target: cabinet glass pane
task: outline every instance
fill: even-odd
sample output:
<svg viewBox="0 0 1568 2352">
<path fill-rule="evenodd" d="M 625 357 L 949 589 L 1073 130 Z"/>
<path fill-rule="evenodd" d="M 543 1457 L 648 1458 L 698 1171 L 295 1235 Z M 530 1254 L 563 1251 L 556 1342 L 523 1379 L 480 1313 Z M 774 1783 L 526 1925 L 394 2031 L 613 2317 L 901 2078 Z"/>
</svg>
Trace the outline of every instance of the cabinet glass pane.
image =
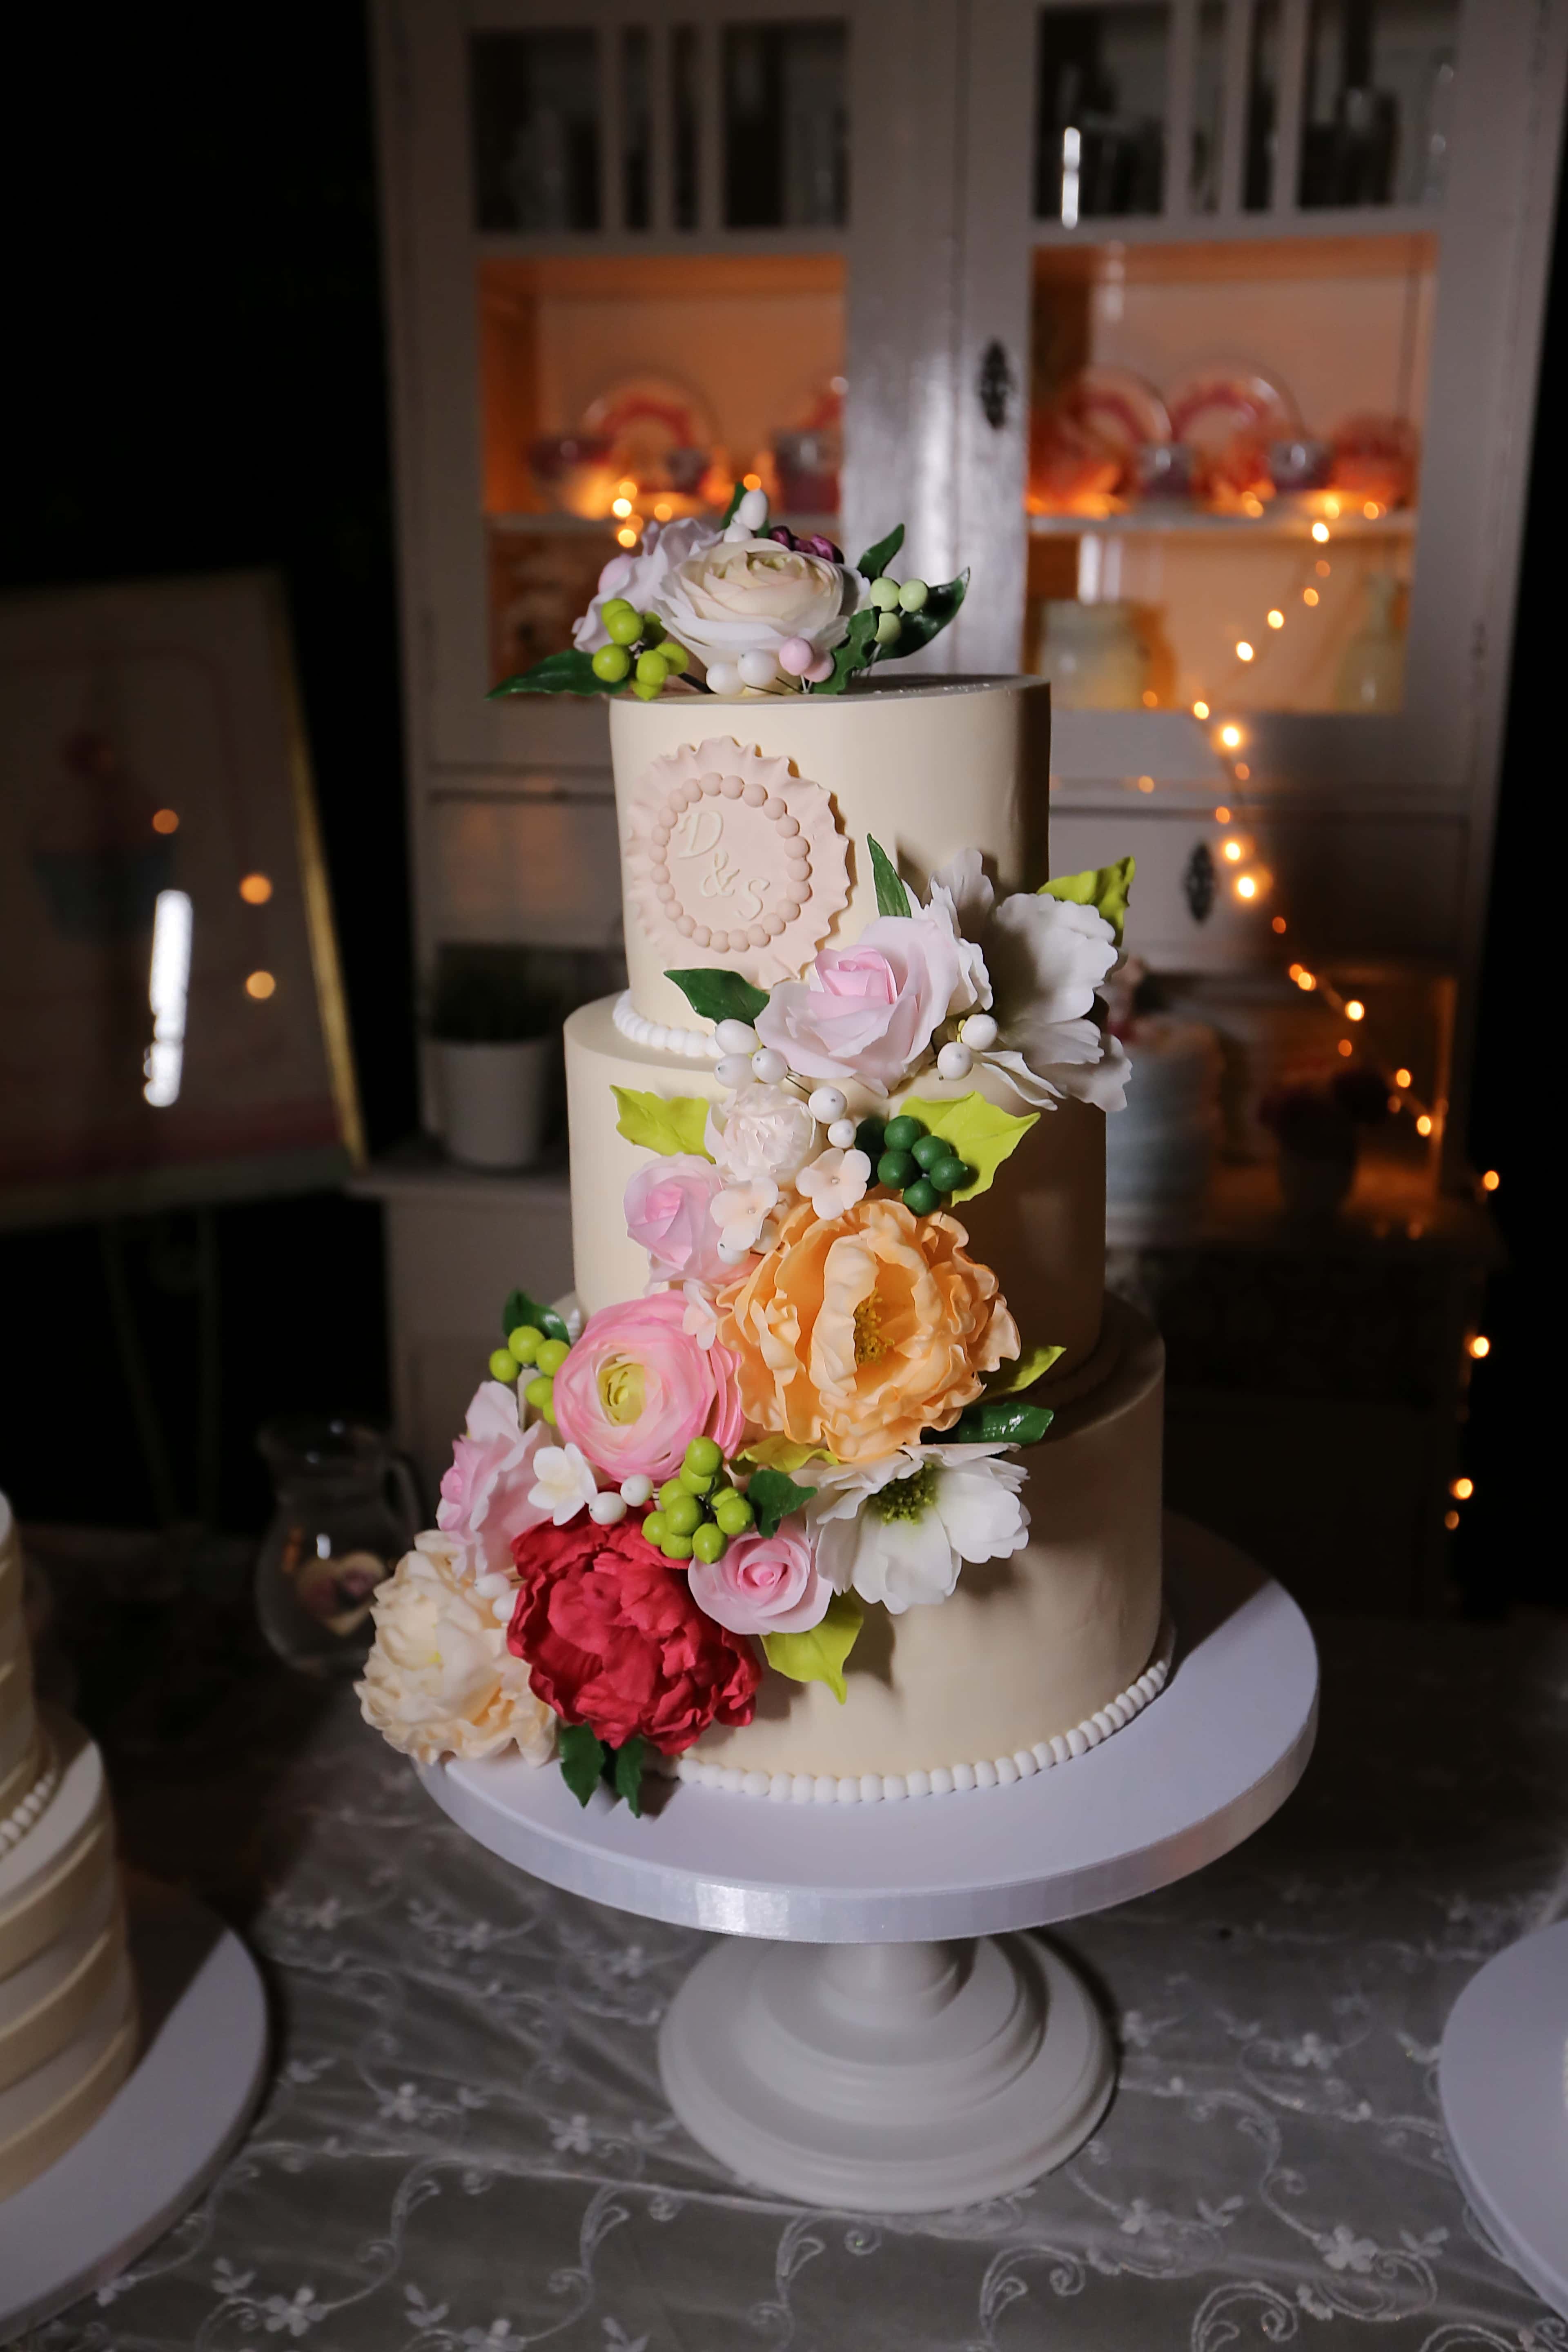
<svg viewBox="0 0 1568 2352">
<path fill-rule="evenodd" d="M 1436 205 L 1442 202 L 1454 99 L 1458 0 L 1313 0 L 1310 19 L 1298 199 L 1303 207 Z"/>
<path fill-rule="evenodd" d="M 1035 214 L 1073 226 L 1080 219 L 1159 214 L 1163 201 L 1169 10 L 1165 5 L 1048 8 L 1039 12 L 1035 187 Z"/>
<path fill-rule="evenodd" d="M 848 211 L 847 33 L 842 21 L 731 25 L 724 27 L 722 48 L 723 137 L 726 225 L 732 228 L 843 226 Z"/>
<path fill-rule="evenodd" d="M 1246 140 L 1242 178 L 1244 208 L 1250 211 L 1268 210 L 1274 203 L 1277 165 L 1280 13 L 1278 0 L 1256 0 L 1249 48 Z"/>
<path fill-rule="evenodd" d="M 695 229 L 699 220 L 699 47 L 697 28 L 691 25 L 679 25 L 671 30 L 670 79 L 672 176 L 672 225 L 678 229 Z"/>
<path fill-rule="evenodd" d="M 1436 239 L 1425 234 L 1057 247 L 1036 253 L 1029 484 L 1030 561 L 1026 666 L 1047 673 L 1063 707 L 1187 708 L 1223 725 L 1256 711 L 1386 713 L 1401 707 L 1406 610 L 1417 542 L 1419 454 L 1436 294 Z"/>
<path fill-rule="evenodd" d="M 649 80 L 649 35 L 645 27 L 626 27 L 621 37 L 622 196 L 624 225 L 627 229 L 646 229 L 650 224 L 651 115 Z"/>
<path fill-rule="evenodd" d="M 469 42 L 470 97 L 477 226 L 483 231 L 552 233 L 596 230 L 600 226 L 600 127 L 596 40 L 593 30 L 564 29 L 475 34 Z"/>
<path fill-rule="evenodd" d="M 1201 0 L 1195 25 L 1188 193 L 1189 209 L 1199 214 L 1215 212 L 1219 204 L 1225 60 L 1225 0 Z"/>
</svg>

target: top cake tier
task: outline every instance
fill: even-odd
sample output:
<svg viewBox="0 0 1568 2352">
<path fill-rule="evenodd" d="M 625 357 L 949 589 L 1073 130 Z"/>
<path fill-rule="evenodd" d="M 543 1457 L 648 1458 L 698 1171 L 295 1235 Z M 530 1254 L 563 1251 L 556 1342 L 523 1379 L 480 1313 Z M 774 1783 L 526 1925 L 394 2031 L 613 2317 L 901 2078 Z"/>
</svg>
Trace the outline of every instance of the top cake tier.
<svg viewBox="0 0 1568 2352">
<path fill-rule="evenodd" d="M 626 949 L 633 1008 L 648 1022 L 705 1028 L 666 971 L 710 965 L 739 971 L 762 989 L 803 974 L 823 945 L 852 942 L 878 913 L 867 840 L 871 836 L 918 886 L 963 846 L 977 848 L 1003 887 L 1036 887 L 1047 877 L 1050 693 L 1042 680 L 985 677 L 857 688 L 843 696 L 784 695 L 734 701 L 667 694 L 648 702 L 616 698 L 609 710 L 621 849 Z"/>
</svg>

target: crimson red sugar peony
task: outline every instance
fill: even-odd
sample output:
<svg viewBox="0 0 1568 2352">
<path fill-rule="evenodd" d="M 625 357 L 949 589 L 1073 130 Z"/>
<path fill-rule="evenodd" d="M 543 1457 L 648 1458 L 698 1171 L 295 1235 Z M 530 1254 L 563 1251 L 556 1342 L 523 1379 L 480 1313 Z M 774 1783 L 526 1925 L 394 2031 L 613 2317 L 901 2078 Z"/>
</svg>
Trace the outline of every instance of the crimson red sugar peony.
<svg viewBox="0 0 1568 2352">
<path fill-rule="evenodd" d="M 720 1625 L 696 1607 L 684 1573 L 645 1540 L 637 1517 L 603 1527 L 584 1516 L 561 1528 L 547 1524 L 517 1538 L 511 1551 L 522 1584 L 508 1633 L 508 1647 L 529 1664 L 531 1688 L 569 1725 L 586 1724 L 604 1742 L 618 1748 L 638 1734 L 667 1755 L 685 1750 L 713 1721 L 739 1726 L 751 1722 L 762 1668 L 751 1641 Z"/>
</svg>

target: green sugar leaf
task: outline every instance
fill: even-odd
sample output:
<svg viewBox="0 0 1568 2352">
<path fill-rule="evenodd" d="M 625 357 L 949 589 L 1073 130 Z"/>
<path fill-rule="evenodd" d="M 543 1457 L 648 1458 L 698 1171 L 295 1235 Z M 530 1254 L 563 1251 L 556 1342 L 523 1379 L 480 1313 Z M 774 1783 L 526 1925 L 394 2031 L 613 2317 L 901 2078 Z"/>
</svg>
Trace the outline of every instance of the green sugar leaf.
<svg viewBox="0 0 1568 2352">
<path fill-rule="evenodd" d="M 846 637 L 835 650 L 833 677 L 812 688 L 813 693 L 839 694 L 846 690 L 851 677 L 869 666 L 875 656 L 875 630 L 879 616 L 875 609 L 868 606 L 851 616 Z"/>
<path fill-rule="evenodd" d="M 898 875 L 896 867 L 876 839 L 868 835 L 868 845 L 874 877 L 879 915 L 908 918 L 911 911 L 911 898 L 907 887 Z"/>
<path fill-rule="evenodd" d="M 950 1142 L 957 1158 L 974 1171 L 974 1181 L 950 1197 L 955 1203 L 964 1202 L 989 1189 L 998 1167 L 1009 1157 L 1038 1118 L 1037 1112 L 1017 1117 L 1003 1111 L 976 1091 L 952 1101 L 910 1098 L 900 1103 L 899 1111 L 921 1118 L 931 1132 Z"/>
<path fill-rule="evenodd" d="M 755 1515 L 756 1532 L 767 1538 L 775 1534 L 783 1519 L 800 1510 L 817 1490 L 814 1487 L 802 1487 L 777 1469 L 763 1467 L 753 1472 L 745 1492 Z"/>
<path fill-rule="evenodd" d="M 728 505 L 721 520 L 721 530 L 726 528 L 735 518 L 746 488 L 743 479 L 737 478 Z"/>
<path fill-rule="evenodd" d="M 882 576 L 901 548 L 905 538 L 905 527 L 901 523 L 861 556 L 855 569 L 868 582 Z"/>
<path fill-rule="evenodd" d="M 747 1442 L 740 1459 L 753 1465 L 790 1474 L 812 1462 L 826 1462 L 832 1459 L 825 1448 L 795 1441 L 776 1433 L 765 1433 Z"/>
<path fill-rule="evenodd" d="M 528 1326 L 542 1331 L 546 1338 L 570 1342 L 571 1336 L 565 1322 L 557 1311 L 536 1301 L 524 1290 L 518 1288 L 509 1294 L 502 1307 L 501 1330 L 504 1339 L 521 1326 Z"/>
<path fill-rule="evenodd" d="M 789 1678 L 805 1683 L 821 1679 L 828 1685 L 841 1705 L 847 1699 L 843 1669 L 858 1637 L 865 1612 L 859 1600 L 852 1591 L 835 1595 L 822 1622 L 812 1631 L 801 1633 L 768 1633 L 762 1638 L 769 1664 Z"/>
<path fill-rule="evenodd" d="M 523 694 L 556 694 L 603 695 L 616 692 L 624 680 L 613 685 L 598 677 L 593 669 L 592 656 L 573 647 L 552 653 L 489 690 L 489 699 L 502 698 Z"/>
<path fill-rule="evenodd" d="M 922 1433 L 922 1443 L 934 1444 L 1031 1444 L 1041 1441 L 1055 1417 L 1051 1410 L 1014 1400 L 982 1400 L 964 1408 L 955 1423 L 944 1430 L 930 1428 Z"/>
<path fill-rule="evenodd" d="M 917 613 L 900 612 L 900 633 L 895 643 L 875 646 L 874 657 L 878 662 L 906 657 L 923 649 L 953 618 L 964 600 L 970 576 L 967 567 L 955 580 L 930 587 L 926 604 Z"/>
<path fill-rule="evenodd" d="M 642 1811 L 641 1787 L 647 1745 L 640 1736 L 635 1735 L 620 1748 L 609 1751 L 607 1761 L 611 1784 L 618 1796 L 624 1799 L 634 1817 L 640 1817 Z"/>
<path fill-rule="evenodd" d="M 1027 1389 L 1044 1375 L 1064 1352 L 1060 1346 L 1036 1346 L 1026 1350 L 1016 1363 L 1005 1366 L 987 1379 L 987 1394 L 994 1399 L 1016 1394 Z"/>
<path fill-rule="evenodd" d="M 665 976 L 683 992 L 695 1013 L 716 1023 L 729 1018 L 751 1024 L 768 1003 L 768 993 L 753 986 L 737 972 L 711 967 L 666 971 Z"/>
<path fill-rule="evenodd" d="M 558 1734 L 559 1759 L 563 1778 L 581 1805 L 585 1807 L 598 1784 L 609 1752 L 587 1725 L 562 1726 Z"/>
<path fill-rule="evenodd" d="M 1111 926 L 1119 949 L 1121 944 L 1135 869 L 1135 857 L 1130 854 L 1109 866 L 1053 878 L 1041 885 L 1041 895 L 1048 894 L 1061 901 L 1090 906 Z"/>
<path fill-rule="evenodd" d="M 612 1086 L 619 1111 L 617 1131 L 631 1143 L 663 1156 L 691 1153 L 710 1160 L 703 1140 L 710 1105 L 701 1097 L 666 1097 Z"/>
</svg>

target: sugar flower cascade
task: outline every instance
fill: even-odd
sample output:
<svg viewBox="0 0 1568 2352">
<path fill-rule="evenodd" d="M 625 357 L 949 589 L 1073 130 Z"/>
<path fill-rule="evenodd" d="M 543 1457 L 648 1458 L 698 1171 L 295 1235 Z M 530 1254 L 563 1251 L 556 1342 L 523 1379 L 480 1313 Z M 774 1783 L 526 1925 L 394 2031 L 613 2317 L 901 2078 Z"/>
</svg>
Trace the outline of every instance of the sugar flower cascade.
<svg viewBox="0 0 1568 2352">
<path fill-rule="evenodd" d="M 868 1611 L 898 1616 L 947 1601 L 968 1566 L 1008 1558 L 1029 1541 L 1026 1455 L 1053 1421 L 1039 1387 L 1060 1352 L 1049 1331 L 1021 1330 L 993 1269 L 975 1255 L 964 1214 L 1035 1126 L 1068 1097 L 1119 1108 L 1129 1064 L 1103 1023 L 1106 988 L 1119 958 L 1132 861 L 998 898 L 975 851 L 955 856 L 918 896 L 878 842 L 867 841 L 879 912 L 852 944 L 823 946 L 805 972 L 763 990 L 739 971 L 710 965 L 668 973 L 716 1034 L 719 1101 L 616 1088 L 619 1134 L 647 1154 L 625 1189 L 626 1230 L 647 1255 L 647 1291 L 581 1319 L 514 1291 L 443 1486 L 438 1524 L 384 1591 L 362 1700 L 370 1720 L 409 1754 L 481 1756 L 510 1743 L 536 1763 L 553 1754 L 583 1802 L 603 1783 L 640 1811 L 644 1769 L 683 1755 L 710 1728 L 751 1723 L 765 1676 L 826 1685 L 840 1703 Z M 892 613 L 834 573 L 836 554 L 754 541 L 745 511 L 723 538 L 678 526 L 605 586 L 577 631 L 582 659 L 623 647 L 614 607 L 624 590 L 681 619 L 683 646 L 703 657 L 710 687 L 768 613 L 775 675 L 809 685 L 863 612 Z"/>
</svg>

